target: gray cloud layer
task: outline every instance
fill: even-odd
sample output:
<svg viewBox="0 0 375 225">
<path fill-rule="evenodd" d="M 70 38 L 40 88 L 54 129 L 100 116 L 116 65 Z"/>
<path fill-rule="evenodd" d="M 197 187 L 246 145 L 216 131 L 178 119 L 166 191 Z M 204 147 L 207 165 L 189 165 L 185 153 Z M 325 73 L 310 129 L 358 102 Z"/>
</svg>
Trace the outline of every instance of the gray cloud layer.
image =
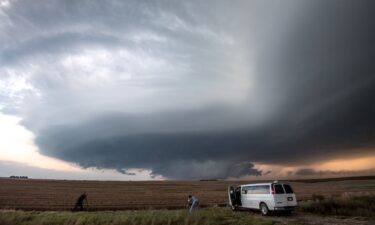
<svg viewBox="0 0 375 225">
<path fill-rule="evenodd" d="M 125 173 L 131 168 L 149 169 L 170 178 L 196 179 L 233 177 L 263 174 L 253 166 L 254 162 L 296 165 L 334 158 L 338 156 L 373 153 L 375 130 L 373 99 L 375 95 L 375 45 L 374 14 L 375 4 L 371 1 L 232 1 L 195 1 L 189 2 L 153 1 L 108 1 L 45 1 L 29 3 L 25 1 L 11 1 L 8 5 L 2 4 L 0 11 L 0 42 L 5 44 L 0 47 L 1 82 L 0 99 L 3 111 L 21 116 L 25 126 L 35 133 L 42 153 L 75 163 L 85 167 L 112 168 Z"/>
</svg>

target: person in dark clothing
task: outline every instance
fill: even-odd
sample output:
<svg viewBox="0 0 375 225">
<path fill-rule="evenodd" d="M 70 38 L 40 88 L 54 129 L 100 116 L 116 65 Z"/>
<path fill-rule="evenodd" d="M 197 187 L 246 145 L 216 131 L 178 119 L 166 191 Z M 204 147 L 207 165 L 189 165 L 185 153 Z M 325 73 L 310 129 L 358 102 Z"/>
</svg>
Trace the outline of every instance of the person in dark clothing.
<svg viewBox="0 0 375 225">
<path fill-rule="evenodd" d="M 84 194 L 80 195 L 76 202 L 75 207 L 74 205 L 73 211 L 82 211 L 84 208 L 84 201 L 86 202 L 87 208 L 88 206 L 87 194 L 86 193 L 82 193 Z"/>
</svg>

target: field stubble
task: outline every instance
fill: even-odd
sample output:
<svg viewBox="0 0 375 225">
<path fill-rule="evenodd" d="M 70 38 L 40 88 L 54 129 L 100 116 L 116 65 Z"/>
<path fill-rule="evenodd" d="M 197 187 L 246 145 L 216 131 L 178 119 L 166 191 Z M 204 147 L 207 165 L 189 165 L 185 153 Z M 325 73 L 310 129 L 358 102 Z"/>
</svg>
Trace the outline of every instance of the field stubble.
<svg viewBox="0 0 375 225">
<path fill-rule="evenodd" d="M 76 181 L 54 180 L 22 180 L 0 179 L 0 209 L 41 210 L 70 210 L 73 206 L 77 197 L 85 191 L 88 195 L 89 206 L 91 211 L 102 210 L 128 210 L 151 209 L 180 209 L 186 207 L 187 196 L 190 194 L 197 196 L 200 200 L 202 207 L 221 206 L 227 206 L 227 187 L 230 185 L 236 185 L 252 182 L 246 181 L 147 181 L 142 182 L 112 181 Z M 299 200 L 305 200 L 312 199 L 313 194 L 324 196 L 326 199 L 348 195 L 361 195 L 365 193 L 370 195 L 375 194 L 375 179 L 369 180 L 350 180 L 315 182 L 290 182 L 292 185 Z"/>
</svg>

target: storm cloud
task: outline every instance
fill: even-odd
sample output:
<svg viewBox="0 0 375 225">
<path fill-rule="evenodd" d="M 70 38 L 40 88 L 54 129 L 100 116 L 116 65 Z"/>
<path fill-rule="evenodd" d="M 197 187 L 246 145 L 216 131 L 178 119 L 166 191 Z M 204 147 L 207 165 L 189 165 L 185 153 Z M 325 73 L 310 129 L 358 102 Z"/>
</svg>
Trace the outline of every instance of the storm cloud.
<svg viewBox="0 0 375 225">
<path fill-rule="evenodd" d="M 316 176 L 314 177 L 320 176 L 318 177 L 325 176 L 347 176 L 370 175 L 374 174 L 375 170 L 373 169 L 355 171 L 351 170 L 341 170 L 337 171 L 327 170 L 316 170 L 308 168 L 304 168 L 304 169 L 297 170 L 294 175 L 306 177 L 311 176 Z"/>
<path fill-rule="evenodd" d="M 78 164 L 85 168 L 91 167 L 115 169 L 123 174 L 133 174 L 130 169 L 151 170 L 152 174 L 177 179 L 200 179 L 238 177 L 249 175 L 259 176 L 265 173 L 255 167 L 254 163 L 293 165 L 307 164 L 336 158 L 372 154 L 375 146 L 375 34 L 375 3 L 371 1 L 291 1 L 191 1 L 187 2 L 157 1 L 45 1 L 34 2 L 1 0 L 0 8 L 0 111 L 23 118 L 22 124 L 36 135 L 36 143 L 43 154 Z M 317 171 L 300 170 L 297 175 Z"/>
</svg>

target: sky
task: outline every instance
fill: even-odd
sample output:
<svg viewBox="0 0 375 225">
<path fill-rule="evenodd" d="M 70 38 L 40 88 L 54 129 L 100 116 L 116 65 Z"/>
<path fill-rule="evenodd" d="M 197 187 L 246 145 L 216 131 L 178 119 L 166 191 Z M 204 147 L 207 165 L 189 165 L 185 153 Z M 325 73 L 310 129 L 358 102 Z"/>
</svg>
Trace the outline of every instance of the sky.
<svg viewBox="0 0 375 225">
<path fill-rule="evenodd" d="M 368 0 L 334 0 L 330 1 L 286 0 L 282 1 L 260 0 L 157 1 L 127 0 L 91 1 L 48 0 L 0 0 L 0 176 L 18 175 L 48 179 L 141 180 L 254 179 L 275 179 L 375 175 L 375 22 L 375 2 Z"/>
</svg>

